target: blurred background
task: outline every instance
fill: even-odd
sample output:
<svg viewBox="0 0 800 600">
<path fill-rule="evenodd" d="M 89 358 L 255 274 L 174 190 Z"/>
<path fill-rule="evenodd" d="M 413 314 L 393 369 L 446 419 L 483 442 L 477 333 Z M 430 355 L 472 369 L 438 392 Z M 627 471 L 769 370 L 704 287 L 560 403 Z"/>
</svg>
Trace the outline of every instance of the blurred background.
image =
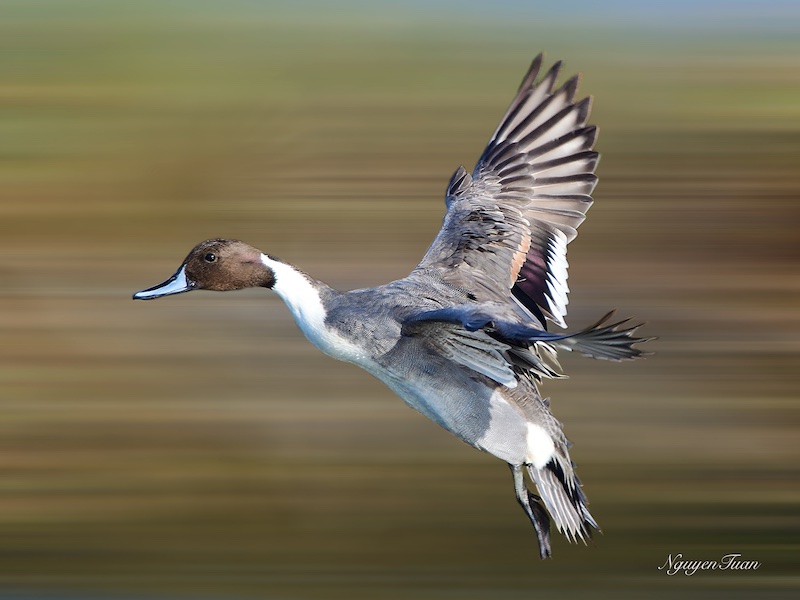
<svg viewBox="0 0 800 600">
<path fill-rule="evenodd" d="M 800 8 L 792 1 L 560 2 L 558 7 L 529 1 L 337 2 L 21 0 L 0 3 L 0 323 L 0 599 L 58 599 L 461 599 L 584 598 L 752 598 L 796 597 L 798 582 L 798 457 L 799 310 Z M 458 164 L 472 168 L 536 52 L 584 74 L 581 93 L 592 95 L 602 157 L 595 205 L 570 251 L 571 327 L 586 326 L 610 308 L 646 321 L 655 356 L 635 363 L 609 364 L 566 355 L 562 362 L 572 378 L 543 386 L 575 447 L 572 453 L 602 532 L 585 548 L 554 535 L 554 559 L 539 562 L 534 532 L 515 501 L 508 469 L 499 461 L 465 446 L 410 409 L 364 372 L 320 355 L 303 339 L 278 297 L 261 289 L 231 294 L 196 293 L 148 303 L 131 301 L 130 294 L 170 277 L 192 246 L 207 237 L 240 238 L 342 289 L 372 286 L 403 276 L 418 262 L 441 224 L 444 187 Z M 732 552 L 762 563 L 758 570 L 668 576 L 657 568 L 675 554 L 708 561 Z"/>
</svg>

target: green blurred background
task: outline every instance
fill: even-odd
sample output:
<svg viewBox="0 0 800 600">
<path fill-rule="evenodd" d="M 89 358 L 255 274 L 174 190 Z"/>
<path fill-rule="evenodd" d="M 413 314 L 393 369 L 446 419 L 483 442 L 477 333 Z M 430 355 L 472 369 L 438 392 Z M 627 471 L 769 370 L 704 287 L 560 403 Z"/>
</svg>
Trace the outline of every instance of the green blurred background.
<svg viewBox="0 0 800 600">
<path fill-rule="evenodd" d="M 0 275 L 0 598 L 72 599 L 563 598 L 759 598 L 796 597 L 798 585 L 798 463 L 800 144 L 800 10 L 791 2 L 565 2 L 556 7 L 527 2 L 261 2 L 253 1 L 84 2 L 54 1 L 0 2 Z M 130 294 L 170 276 L 193 244 L 208 237 L 241 238 L 342 289 L 375 285 L 403 276 L 416 264 L 440 225 L 445 184 L 459 163 L 472 167 L 534 55 L 541 50 L 584 74 L 582 93 L 596 96 L 592 121 L 600 125 L 601 179 L 588 220 L 570 250 L 571 326 L 586 326 L 611 306 L 647 321 L 655 357 L 623 366 L 565 356 L 571 379 L 544 385 L 570 438 L 593 512 L 604 531 L 586 548 L 555 537 L 553 560 L 539 562 L 534 533 L 515 501 L 506 466 L 459 443 L 407 407 L 366 373 L 322 356 L 303 339 L 277 297 L 261 289 L 222 296 L 203 292 L 149 303 L 130 301 Z M 758 570 L 669 576 L 658 570 L 670 554 L 713 560 L 733 551 L 763 564 Z"/>
</svg>

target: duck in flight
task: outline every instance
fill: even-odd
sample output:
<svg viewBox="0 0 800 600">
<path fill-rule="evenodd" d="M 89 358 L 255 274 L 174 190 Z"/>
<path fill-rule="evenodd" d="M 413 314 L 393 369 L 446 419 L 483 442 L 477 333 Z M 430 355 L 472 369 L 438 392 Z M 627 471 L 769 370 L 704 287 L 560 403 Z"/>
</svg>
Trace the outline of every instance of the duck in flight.
<svg viewBox="0 0 800 600">
<path fill-rule="evenodd" d="M 592 202 L 591 194 L 597 182 L 596 126 L 588 125 L 591 97 L 575 101 L 578 75 L 557 88 L 560 61 L 542 75 L 542 54 L 535 58 L 517 94 L 473 170 L 457 169 L 446 190 L 446 211 L 442 227 L 419 265 L 406 277 L 379 287 L 339 292 L 293 266 L 238 240 L 211 239 L 196 245 L 173 276 L 161 284 L 134 294 L 133 298 L 146 300 L 197 290 L 229 291 L 252 287 L 271 288 L 284 300 L 300 329 L 315 347 L 334 358 L 356 364 L 382 381 L 406 403 L 470 445 L 504 460 L 512 470 L 515 495 L 536 530 L 541 558 L 551 556 L 550 517 L 569 541 L 585 540 L 597 527 L 568 451 L 570 444 L 537 387 L 543 378 L 561 377 L 556 351 L 576 351 L 589 357 L 619 361 L 644 355 L 635 345 L 651 338 L 635 338 L 636 327 L 624 321 L 608 323 L 611 312 L 594 325 L 576 333 L 548 332 L 548 320 L 564 328 L 568 291 L 566 251 Z M 525 479 L 526 472 L 538 493 L 533 493 Z"/>
</svg>

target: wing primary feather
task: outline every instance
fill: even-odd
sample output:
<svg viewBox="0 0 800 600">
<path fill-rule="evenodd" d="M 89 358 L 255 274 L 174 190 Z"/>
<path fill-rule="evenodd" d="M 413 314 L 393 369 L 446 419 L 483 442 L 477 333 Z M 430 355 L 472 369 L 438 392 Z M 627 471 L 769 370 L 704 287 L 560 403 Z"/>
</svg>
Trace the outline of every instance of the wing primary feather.
<svg viewBox="0 0 800 600">
<path fill-rule="evenodd" d="M 517 124 L 512 131 L 505 135 L 505 139 L 515 141 L 525 136 L 528 132 L 538 125 L 537 121 L 543 121 L 560 111 L 565 107 L 572 107 L 577 88 L 579 81 L 579 76 L 575 75 L 566 82 L 561 88 L 541 102 L 522 119 Z"/>
<path fill-rule="evenodd" d="M 551 94 L 562 65 L 561 61 L 556 62 L 542 79 L 536 84 L 536 79 L 540 70 L 543 56 L 541 53 L 533 62 L 528 74 L 524 79 L 517 95 L 501 121 L 500 125 L 491 138 L 490 147 L 494 141 L 506 136 L 506 133 L 518 125 L 519 119 L 524 118 L 524 108 L 530 105 L 535 106 L 544 98 Z"/>
<path fill-rule="evenodd" d="M 518 89 L 518 93 L 525 89 L 531 88 L 541 69 L 541 66 L 543 62 L 544 55 L 541 51 L 533 60 L 529 68 Z"/>
<path fill-rule="evenodd" d="M 542 161 L 536 161 L 535 153 L 530 153 L 530 161 L 523 161 L 498 169 L 497 175 L 503 180 L 515 173 L 522 172 L 539 174 L 565 166 L 581 165 L 580 166 L 584 172 L 593 172 L 599 160 L 599 154 L 594 151 L 583 151 L 573 154 Z"/>
<path fill-rule="evenodd" d="M 494 157 L 492 168 L 498 172 L 517 162 L 525 164 L 529 164 L 536 160 L 552 160 L 544 157 L 551 153 L 561 150 L 559 154 L 551 159 L 568 158 L 579 152 L 588 151 L 595 145 L 597 134 L 597 128 L 594 124 L 579 128 L 560 137 L 546 142 L 533 150 L 526 152 L 519 152 L 498 161 L 499 154 Z M 514 149 L 519 150 L 519 143 L 508 144 L 508 150 Z M 503 155 L 509 153 L 504 151 Z"/>
<path fill-rule="evenodd" d="M 569 105 L 527 134 L 518 141 L 519 146 L 527 149 L 538 140 L 542 137 L 542 141 L 548 141 L 552 139 L 558 139 L 570 132 L 574 127 L 583 125 L 588 117 L 591 106 L 591 98 L 587 97 L 573 105 Z M 562 133 L 558 127 L 569 128 Z"/>
</svg>

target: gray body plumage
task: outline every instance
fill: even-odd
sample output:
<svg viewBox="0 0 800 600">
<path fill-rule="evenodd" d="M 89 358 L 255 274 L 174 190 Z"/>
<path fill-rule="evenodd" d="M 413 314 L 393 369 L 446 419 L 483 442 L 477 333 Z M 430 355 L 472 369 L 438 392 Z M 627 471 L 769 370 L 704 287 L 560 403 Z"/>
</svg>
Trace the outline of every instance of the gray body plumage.
<svg viewBox="0 0 800 600">
<path fill-rule="evenodd" d="M 547 334 L 517 303 L 477 302 L 470 293 L 423 270 L 417 270 L 407 278 L 379 287 L 341 293 L 314 282 L 325 290 L 322 296 L 326 309 L 326 326 L 369 350 L 357 358 L 340 356 L 338 346 L 316 345 L 330 356 L 356 363 L 382 381 L 409 405 L 468 444 L 489 453 L 514 466 L 526 466 L 558 528 L 572 540 L 589 536 L 588 526 L 597 527 L 589 512 L 568 452 L 569 443 L 563 433 L 561 423 L 551 414 L 548 402 L 541 397 L 535 383 L 543 376 L 558 376 L 530 346 L 538 343 L 550 345 L 549 341 L 537 342 L 535 335 L 515 343 L 496 334 L 495 322 L 505 321 Z M 466 304 L 487 309 L 495 320 L 488 326 L 471 332 L 459 323 L 421 318 L 441 310 L 462 307 Z M 553 453 L 542 466 L 532 465 L 530 453 L 530 424 L 540 427 L 553 442 Z M 526 354 L 532 364 L 517 366 L 507 357 L 511 350 Z M 633 342 L 626 329 L 622 334 L 628 345 Z M 549 553 L 549 543 L 542 550 L 543 556 Z"/>
<path fill-rule="evenodd" d="M 509 462 L 520 464 L 524 461 L 526 422 L 522 406 L 517 406 L 502 398 L 503 385 L 453 359 L 442 350 L 442 340 L 453 335 L 457 328 L 450 323 L 430 322 L 410 333 L 407 323 L 417 314 L 459 304 L 466 300 L 463 293 L 444 284 L 411 277 L 382 287 L 333 295 L 328 306 L 327 324 L 345 336 L 354 336 L 371 348 L 369 361 L 361 365 L 387 385 L 411 406 L 464 441 Z M 321 348 L 327 353 L 336 356 L 336 348 Z M 486 362 L 486 357 L 480 353 L 477 359 Z"/>
</svg>

